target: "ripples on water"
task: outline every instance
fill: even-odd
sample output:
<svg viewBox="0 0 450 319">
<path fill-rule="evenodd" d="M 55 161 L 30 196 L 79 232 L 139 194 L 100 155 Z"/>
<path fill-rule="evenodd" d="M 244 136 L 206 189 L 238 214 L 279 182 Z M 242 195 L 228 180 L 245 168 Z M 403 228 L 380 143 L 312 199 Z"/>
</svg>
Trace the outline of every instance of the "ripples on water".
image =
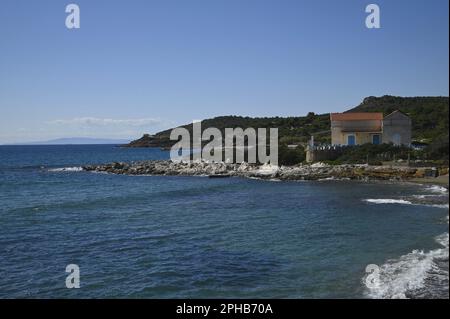
<svg viewBox="0 0 450 319">
<path fill-rule="evenodd" d="M 78 170 L 82 164 L 166 158 L 168 153 L 150 149 L 123 149 L 110 146 L 38 146 L 34 147 L 0 147 L 0 270 L 0 297 L 135 297 L 158 298 L 185 297 L 209 298 L 213 297 L 340 298 L 444 297 L 448 298 L 448 192 L 444 189 L 429 186 L 329 181 L 317 182 L 274 182 L 234 178 L 214 180 L 202 177 L 128 176 L 89 173 Z M 376 290 L 368 290 L 362 282 L 367 264 L 380 264 L 382 285 Z M 81 288 L 76 290 L 65 289 L 65 265 L 77 263 L 81 270 Z"/>
<path fill-rule="evenodd" d="M 440 247 L 429 251 L 419 250 L 415 250 L 396 259 L 389 260 L 380 267 L 380 281 L 378 287 L 374 287 L 367 289 L 366 294 L 372 298 L 448 298 L 449 294 L 449 233 L 447 232 L 435 237 L 435 241 Z M 448 190 L 440 186 L 425 186 L 426 194 L 408 196 L 403 199 L 369 199 L 368 202 L 379 204 L 390 204 L 413 205 L 447 209 L 447 212 L 449 207 L 448 200 Z M 448 225 L 449 217 L 448 215 L 441 221 Z"/>
</svg>

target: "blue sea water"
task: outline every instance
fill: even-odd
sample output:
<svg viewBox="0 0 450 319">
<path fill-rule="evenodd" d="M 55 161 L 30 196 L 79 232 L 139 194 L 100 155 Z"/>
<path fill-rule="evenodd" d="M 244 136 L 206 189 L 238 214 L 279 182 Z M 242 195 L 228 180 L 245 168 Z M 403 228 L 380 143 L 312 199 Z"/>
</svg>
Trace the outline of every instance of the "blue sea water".
<svg viewBox="0 0 450 319">
<path fill-rule="evenodd" d="M 445 189 L 415 184 L 351 182 L 347 181 L 279 182 L 238 178 L 210 179 L 202 177 L 152 176 L 129 176 L 83 172 L 78 168 L 86 164 L 168 158 L 168 152 L 152 149 L 130 149 L 107 145 L 67 146 L 0 146 L 0 297 L 5 298 L 179 298 L 382 298 L 403 297 L 448 298 L 448 193 Z M 80 289 L 67 289 L 65 285 L 67 264 L 79 264 L 81 285 Z M 380 285 L 370 288 L 365 287 L 366 267 L 369 263 L 380 266 Z"/>
</svg>

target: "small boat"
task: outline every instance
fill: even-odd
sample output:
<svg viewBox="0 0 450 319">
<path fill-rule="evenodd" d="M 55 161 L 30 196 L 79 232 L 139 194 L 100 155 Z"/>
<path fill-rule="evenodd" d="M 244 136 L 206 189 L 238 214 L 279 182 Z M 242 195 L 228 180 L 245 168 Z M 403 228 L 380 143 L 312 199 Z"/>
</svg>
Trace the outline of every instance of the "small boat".
<svg viewBox="0 0 450 319">
<path fill-rule="evenodd" d="M 212 174 L 207 177 L 212 178 L 224 178 L 229 177 L 232 175 L 228 174 Z"/>
</svg>

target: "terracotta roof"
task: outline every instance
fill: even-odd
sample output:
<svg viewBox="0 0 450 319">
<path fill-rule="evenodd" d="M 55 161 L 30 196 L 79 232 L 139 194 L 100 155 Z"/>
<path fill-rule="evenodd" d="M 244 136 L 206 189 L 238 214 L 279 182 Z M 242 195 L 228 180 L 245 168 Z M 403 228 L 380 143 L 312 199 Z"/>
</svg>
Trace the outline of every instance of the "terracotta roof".
<svg viewBox="0 0 450 319">
<path fill-rule="evenodd" d="M 374 113 L 366 112 L 364 113 L 331 113 L 330 116 L 331 121 L 353 121 L 372 120 L 383 120 L 383 113 Z"/>
</svg>

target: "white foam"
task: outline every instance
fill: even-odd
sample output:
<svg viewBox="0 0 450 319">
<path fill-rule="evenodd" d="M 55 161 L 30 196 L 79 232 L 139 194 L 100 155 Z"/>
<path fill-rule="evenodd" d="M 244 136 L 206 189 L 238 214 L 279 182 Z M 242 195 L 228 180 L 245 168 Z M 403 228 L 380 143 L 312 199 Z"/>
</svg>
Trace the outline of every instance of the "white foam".
<svg viewBox="0 0 450 319">
<path fill-rule="evenodd" d="M 364 201 L 375 204 L 395 204 L 410 205 L 423 206 L 432 207 L 436 208 L 449 209 L 449 204 L 436 204 L 418 203 L 414 203 L 410 201 L 401 199 L 365 199 Z"/>
<path fill-rule="evenodd" d="M 447 194 L 448 192 L 447 188 L 437 185 L 434 185 L 426 187 L 426 190 L 430 191 L 430 192 L 442 194 Z"/>
<path fill-rule="evenodd" d="M 378 285 L 367 289 L 366 293 L 369 297 L 379 299 L 386 299 L 407 298 L 408 294 L 423 288 L 425 284 L 425 279 L 430 276 L 442 276 L 444 280 L 448 280 L 448 273 L 442 273 L 442 271 L 435 262 L 435 259 L 448 259 L 449 253 L 448 246 L 449 238 L 449 234 L 445 233 L 437 237 L 436 241 L 446 248 L 439 248 L 426 253 L 421 250 L 416 250 L 395 260 L 390 260 L 380 267 Z"/>
<path fill-rule="evenodd" d="M 436 237 L 435 241 L 444 247 L 448 249 L 449 247 L 449 233 L 445 233 Z M 448 215 L 447 217 L 447 223 L 448 221 Z"/>
<path fill-rule="evenodd" d="M 413 203 L 409 201 L 405 200 L 397 199 L 365 199 L 365 201 L 376 204 L 400 204 L 413 205 Z"/>
<path fill-rule="evenodd" d="M 338 180 L 338 179 L 332 176 L 330 177 L 318 179 L 318 181 L 331 181 Z"/>
<path fill-rule="evenodd" d="M 441 197 L 441 195 L 431 194 L 423 195 L 424 194 L 420 195 L 412 195 L 412 197 L 419 199 L 423 199 L 437 197 Z"/>
<path fill-rule="evenodd" d="M 319 183 L 321 181 L 346 181 L 350 180 L 350 178 L 346 178 L 330 177 L 326 177 L 328 178 L 324 178 L 318 179 Z"/>
<path fill-rule="evenodd" d="M 49 169 L 50 172 L 76 172 L 83 171 L 83 168 L 81 167 L 61 167 L 63 168 L 59 168 Z"/>
</svg>

